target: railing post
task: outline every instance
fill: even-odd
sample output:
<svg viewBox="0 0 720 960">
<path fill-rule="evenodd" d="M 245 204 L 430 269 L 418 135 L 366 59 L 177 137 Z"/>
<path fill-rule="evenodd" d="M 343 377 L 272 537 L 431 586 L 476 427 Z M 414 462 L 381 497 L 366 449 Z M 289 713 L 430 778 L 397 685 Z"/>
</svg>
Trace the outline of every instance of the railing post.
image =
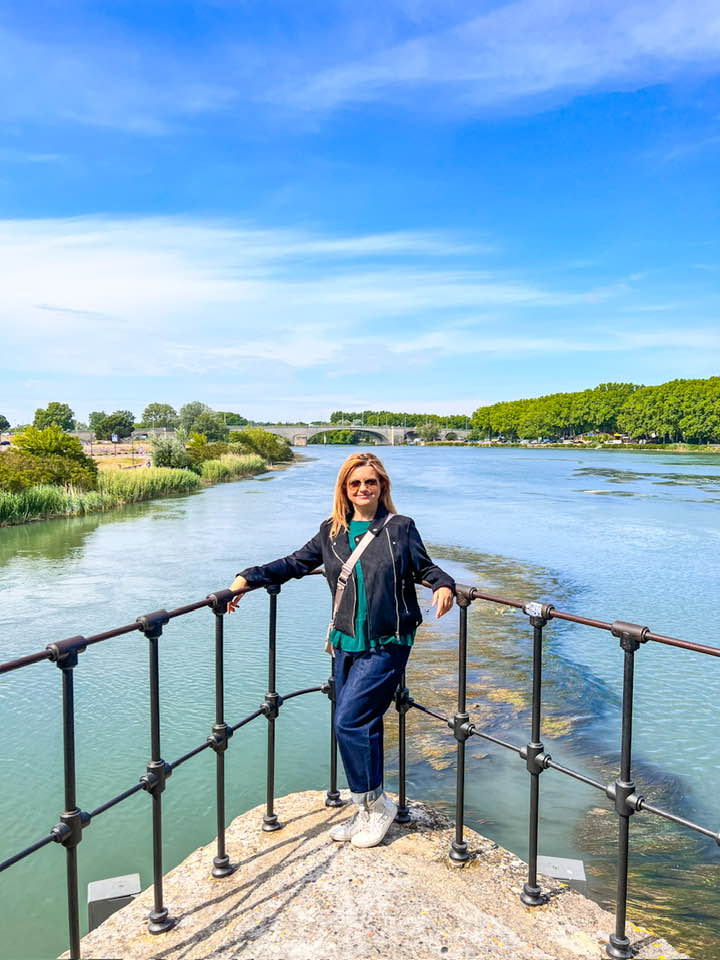
<svg viewBox="0 0 720 960">
<path fill-rule="evenodd" d="M 465 863 L 470 856 L 464 837 L 464 799 L 465 777 L 465 742 L 472 733 L 472 729 L 466 709 L 467 635 L 467 618 L 470 599 L 463 594 L 458 593 L 456 600 L 460 611 L 459 622 L 458 666 L 458 694 L 457 711 L 453 719 L 449 724 L 457 741 L 456 814 L 456 834 L 449 852 L 450 859 L 457 864 Z"/>
<path fill-rule="evenodd" d="M 405 683 L 405 673 L 403 672 L 395 697 L 395 705 L 398 712 L 398 743 L 399 747 L 398 792 L 399 796 L 398 809 L 395 821 L 399 823 L 408 823 L 411 819 L 407 804 L 406 787 L 406 762 L 407 758 L 406 741 L 406 715 L 413 702 Z"/>
<path fill-rule="evenodd" d="M 280 585 L 272 584 L 265 587 L 270 597 L 268 643 L 268 692 L 262 706 L 263 712 L 268 721 L 266 812 L 263 818 L 262 831 L 271 832 L 282 828 L 274 809 L 275 753 L 275 721 L 278 715 L 282 700 L 276 690 L 276 635 L 277 613 L 277 597 L 281 589 Z"/>
<path fill-rule="evenodd" d="M 335 671 L 335 657 L 331 656 L 331 673 L 323 690 L 329 698 L 331 706 L 330 717 L 330 787 L 326 794 L 325 803 L 326 807 L 340 807 L 344 805 L 337 787 L 337 740 L 335 730 L 336 696 Z"/>
<path fill-rule="evenodd" d="M 225 754 L 233 730 L 224 722 L 224 617 L 233 594 L 231 590 L 223 590 L 210 595 L 211 607 L 215 617 L 215 721 L 209 741 L 216 755 L 216 805 L 217 827 L 217 853 L 213 860 L 212 877 L 221 878 L 231 875 L 235 868 L 231 866 L 225 843 Z"/>
<path fill-rule="evenodd" d="M 618 870 L 615 932 L 610 935 L 606 951 L 609 956 L 618 960 L 625 960 L 635 955 L 625 931 L 627 907 L 629 847 L 629 818 L 642 804 L 642 798 L 637 796 L 631 772 L 634 671 L 634 655 L 646 638 L 650 628 L 615 620 L 611 626 L 611 631 L 620 641 L 620 646 L 624 653 L 624 665 L 620 776 L 618 780 L 607 788 L 607 796 L 614 801 L 619 820 L 618 845 Z"/>
<path fill-rule="evenodd" d="M 70 958 L 76 960 L 80 957 L 80 935 L 77 848 L 82 838 L 82 830 L 90 821 L 90 815 L 79 809 L 76 802 L 76 778 L 74 722 L 74 690 L 73 671 L 78 662 L 78 654 L 85 649 L 83 637 L 78 636 L 47 646 L 51 658 L 62 671 L 62 700 L 64 779 L 64 810 L 60 817 L 60 822 L 51 831 L 55 840 L 66 847 L 66 881 Z"/>
<path fill-rule="evenodd" d="M 150 717 L 151 723 L 151 759 L 147 766 L 147 771 L 140 781 L 152 799 L 153 841 L 153 880 L 154 906 L 149 915 L 148 931 L 152 934 L 159 934 L 172 928 L 175 923 L 163 901 L 162 828 L 162 796 L 167 778 L 171 775 L 173 769 L 161 758 L 160 737 L 159 671 L 158 642 L 163 626 L 170 621 L 166 610 L 160 610 L 138 618 L 141 630 L 149 642 Z"/>
<path fill-rule="evenodd" d="M 519 898 L 525 905 L 535 907 L 548 902 L 537 881 L 538 832 L 539 824 L 539 777 L 551 757 L 544 753 L 544 747 L 540 739 L 541 714 L 542 666 L 542 631 L 548 620 L 552 606 L 533 602 L 525 605 L 524 612 L 529 615 L 533 631 L 532 704 L 531 738 L 524 752 L 527 768 L 530 775 L 529 835 L 528 856 L 528 879 Z"/>
</svg>

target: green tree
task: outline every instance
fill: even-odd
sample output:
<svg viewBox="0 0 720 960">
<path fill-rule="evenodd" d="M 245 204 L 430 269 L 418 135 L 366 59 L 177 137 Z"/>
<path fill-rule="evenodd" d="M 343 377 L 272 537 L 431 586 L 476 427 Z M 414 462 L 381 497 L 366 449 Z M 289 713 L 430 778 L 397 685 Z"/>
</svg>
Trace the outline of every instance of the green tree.
<svg viewBox="0 0 720 960">
<path fill-rule="evenodd" d="M 12 448 L 0 457 L 0 490 L 17 492 L 30 486 L 45 484 L 76 487 L 85 490 L 97 489 L 97 465 L 87 457 L 86 462 L 52 453 L 34 454 Z"/>
<path fill-rule="evenodd" d="M 292 461 L 293 456 L 289 443 L 285 440 L 259 427 L 248 427 L 239 432 L 241 444 L 270 462 Z"/>
<path fill-rule="evenodd" d="M 223 422 L 228 426 L 244 426 L 249 424 L 249 421 L 244 417 L 237 413 L 229 411 L 218 411 L 218 415 L 223 418 Z"/>
<path fill-rule="evenodd" d="M 308 443 L 313 444 L 356 444 L 358 441 L 356 431 L 339 429 L 338 430 L 326 431 L 314 435 L 309 438 Z"/>
<path fill-rule="evenodd" d="M 439 434 L 436 423 L 431 422 L 427 422 L 417 428 L 417 432 L 421 439 L 428 443 L 438 439 Z"/>
<path fill-rule="evenodd" d="M 158 428 L 174 428 L 179 422 L 179 418 L 177 413 L 171 405 L 164 403 L 155 402 L 147 405 L 144 410 L 142 416 L 142 422 L 145 427 Z"/>
<path fill-rule="evenodd" d="M 195 422 L 202 412 L 212 412 L 209 406 L 198 401 L 193 401 L 182 406 L 179 411 L 180 426 L 189 433 L 200 431 L 195 431 Z"/>
<path fill-rule="evenodd" d="M 0 433 L 3 433 L 9 430 L 10 424 L 8 420 L 5 416 L 0 414 Z"/>
<path fill-rule="evenodd" d="M 41 430 L 31 425 L 13 436 L 14 447 L 21 452 L 37 456 L 56 455 L 83 463 L 88 462 L 96 466 L 93 460 L 86 456 L 81 442 L 78 438 L 68 435 L 56 423 Z"/>
<path fill-rule="evenodd" d="M 96 430 L 94 431 L 99 439 L 110 439 L 114 433 L 121 439 L 129 437 L 134 429 L 135 420 L 134 416 L 130 411 L 124 410 L 120 410 L 107 415 L 99 424 Z"/>
<path fill-rule="evenodd" d="M 6 468 L 0 483 L 6 489 L 16 490 L 26 486 L 42 483 L 65 485 L 71 484 L 84 489 L 94 489 L 97 485 L 98 468 L 96 462 L 85 454 L 82 444 L 77 438 L 67 434 L 58 426 L 54 424 L 41 430 L 31 425 L 14 435 L 14 447 L 0 458 L 0 463 Z"/>
<path fill-rule="evenodd" d="M 74 429 L 75 424 L 74 413 L 70 407 L 66 404 L 58 402 L 50 402 L 46 408 L 38 408 L 35 413 L 33 425 L 37 428 L 41 430 L 53 424 L 57 425 L 66 431 L 70 431 Z"/>
<path fill-rule="evenodd" d="M 157 437 L 152 442 L 152 458 L 154 466 L 181 469 L 192 468 L 193 464 L 192 460 L 186 449 L 187 433 L 180 427 L 174 437 Z"/>
<path fill-rule="evenodd" d="M 103 411 L 94 411 L 89 414 L 88 423 L 90 431 L 97 435 L 102 431 L 104 422 L 107 416 L 107 414 Z"/>
<path fill-rule="evenodd" d="M 220 414 L 207 409 L 199 413 L 192 425 L 192 432 L 205 435 L 208 441 L 213 441 L 218 442 L 227 440 L 229 431 Z"/>
</svg>

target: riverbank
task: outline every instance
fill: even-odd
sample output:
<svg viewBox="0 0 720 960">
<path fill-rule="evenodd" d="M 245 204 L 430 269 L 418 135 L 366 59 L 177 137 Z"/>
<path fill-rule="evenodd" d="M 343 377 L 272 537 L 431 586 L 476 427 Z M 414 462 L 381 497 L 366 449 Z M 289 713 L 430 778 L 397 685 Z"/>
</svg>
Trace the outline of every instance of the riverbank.
<svg viewBox="0 0 720 960">
<path fill-rule="evenodd" d="M 188 494 L 209 485 L 242 479 L 268 471 L 271 467 L 263 458 L 255 454 L 227 455 L 219 460 L 204 461 L 200 475 L 192 471 L 167 468 L 139 468 L 125 471 L 117 469 L 101 471 L 97 490 L 83 491 L 51 485 L 32 486 L 18 492 L 0 491 L 0 527 L 50 519 L 80 517 L 88 514 L 116 509 L 126 505 L 178 494 Z"/>
</svg>

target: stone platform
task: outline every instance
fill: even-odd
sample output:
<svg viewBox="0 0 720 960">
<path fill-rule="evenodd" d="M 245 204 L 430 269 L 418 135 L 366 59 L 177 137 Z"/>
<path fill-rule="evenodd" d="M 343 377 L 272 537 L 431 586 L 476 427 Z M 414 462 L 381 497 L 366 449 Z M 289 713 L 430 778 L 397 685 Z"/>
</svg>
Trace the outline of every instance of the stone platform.
<svg viewBox="0 0 720 960">
<path fill-rule="evenodd" d="M 327 828 L 350 815 L 349 808 L 325 808 L 323 792 L 304 792 L 277 799 L 276 810 L 285 828 L 269 834 L 259 830 L 264 810 L 261 806 L 237 818 L 227 829 L 227 849 L 236 870 L 230 877 L 216 880 L 209 875 L 215 845 L 199 848 L 165 877 L 165 902 L 177 923 L 173 930 L 154 937 L 147 932 L 147 915 L 153 904 L 151 888 L 82 940 L 82 958 L 137 960 L 426 960 L 482 960 L 487 957 L 520 960 L 590 960 L 605 958 L 605 942 L 614 928 L 614 916 L 556 880 L 542 879 L 542 888 L 552 896 L 545 906 L 528 909 L 517 898 L 526 877 L 526 864 L 472 829 L 465 834 L 473 858 L 463 867 L 452 866 L 446 855 L 454 835 L 450 823 L 427 805 L 411 804 L 412 823 L 392 826 L 382 846 L 363 851 L 328 839 Z M 686 957 L 649 931 L 629 924 L 627 933 L 640 959 Z"/>
</svg>

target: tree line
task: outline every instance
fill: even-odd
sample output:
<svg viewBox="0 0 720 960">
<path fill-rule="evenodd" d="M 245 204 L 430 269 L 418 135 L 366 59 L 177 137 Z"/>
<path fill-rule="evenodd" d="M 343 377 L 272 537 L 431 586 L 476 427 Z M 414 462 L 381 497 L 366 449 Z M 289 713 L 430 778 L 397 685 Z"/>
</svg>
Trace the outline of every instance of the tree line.
<svg viewBox="0 0 720 960">
<path fill-rule="evenodd" d="M 333 424 L 349 424 L 371 426 L 395 426 L 413 428 L 430 425 L 438 429 L 470 429 L 470 418 L 466 415 L 440 415 L 434 414 L 400 413 L 389 411 L 377 411 L 367 410 L 360 412 L 335 411 L 331 414 L 329 422 Z"/>
<path fill-rule="evenodd" d="M 66 432 L 85 431 L 92 433 L 99 440 L 109 440 L 114 434 L 122 439 L 130 436 L 134 430 L 160 428 L 183 429 L 188 433 L 202 433 L 208 440 L 220 442 L 227 440 L 230 426 L 246 426 L 250 422 L 238 413 L 230 411 L 215 411 L 207 405 L 196 400 L 183 405 L 177 412 L 170 404 L 154 402 L 146 406 L 140 420 L 136 422 L 135 414 L 128 410 L 117 410 L 113 412 L 97 411 L 90 412 L 87 424 L 79 421 L 67 403 L 52 402 L 45 408 L 38 408 L 35 412 L 33 423 L 15 426 L 14 431 L 18 432 L 29 426 L 41 430 L 54 425 Z M 10 429 L 10 422 L 0 413 L 0 433 Z"/>
<path fill-rule="evenodd" d="M 505 401 L 477 408 L 471 416 L 406 413 L 367 410 L 360 412 L 334 411 L 329 421 L 339 427 L 360 422 L 365 426 L 400 426 L 414 429 L 428 440 L 440 430 L 472 428 L 472 438 L 542 439 L 555 440 L 586 433 L 624 433 L 634 438 L 663 442 L 720 443 L 720 376 L 705 379 L 680 379 L 654 386 L 609 382 L 582 391 L 554 393 L 534 398 Z M 205 404 L 195 401 L 184 405 L 177 411 L 169 404 L 153 403 L 146 406 L 138 424 L 130 411 L 93 411 L 87 425 L 78 423 L 70 406 L 55 401 L 37 410 L 32 426 L 39 430 L 55 425 L 66 431 L 88 428 L 99 439 L 108 439 L 114 434 L 127 438 L 135 428 L 183 429 L 187 435 L 202 434 L 209 443 L 227 442 L 230 425 L 247 427 L 249 421 L 236 412 L 215 411 Z M 0 433 L 8 430 L 11 424 L 0 413 Z M 346 433 L 336 439 L 347 443 Z"/>
<path fill-rule="evenodd" d="M 628 383 L 604 383 L 592 389 L 569 393 L 555 393 L 536 398 L 502 402 L 478 408 L 471 416 L 474 435 L 484 438 L 503 436 L 508 439 L 535 438 L 558 439 L 590 432 L 626 434 L 633 438 L 661 442 L 707 443 L 720 442 L 720 376 L 706 379 L 679 379 L 655 386 L 645 386 Z"/>
</svg>

